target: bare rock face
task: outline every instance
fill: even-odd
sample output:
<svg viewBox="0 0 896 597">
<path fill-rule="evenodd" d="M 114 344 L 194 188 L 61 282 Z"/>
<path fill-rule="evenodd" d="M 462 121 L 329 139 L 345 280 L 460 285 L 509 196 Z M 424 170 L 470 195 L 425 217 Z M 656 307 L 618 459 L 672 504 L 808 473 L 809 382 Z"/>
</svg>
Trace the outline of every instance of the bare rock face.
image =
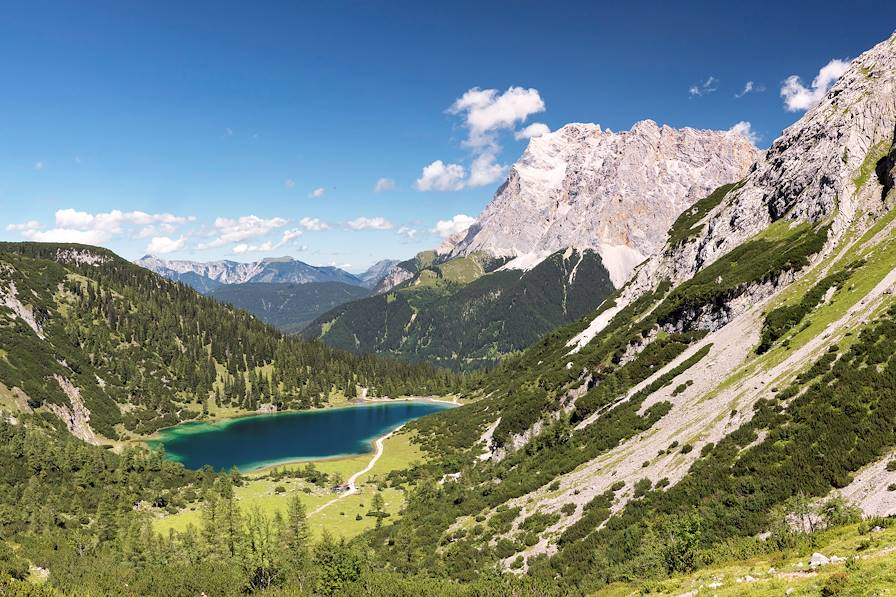
<svg viewBox="0 0 896 597">
<path fill-rule="evenodd" d="M 821 102 L 783 132 L 751 171 L 742 184 L 705 217 L 703 233 L 686 243 L 666 250 L 640 267 L 620 301 L 624 304 L 665 278 L 675 283 L 683 281 L 779 219 L 786 218 L 794 222 L 827 222 L 831 224 L 828 247 L 835 246 L 849 227 L 865 214 L 873 216 L 886 210 L 883 195 L 888 191 L 889 163 L 896 126 L 896 39 L 894 35 L 858 57 Z"/>
<path fill-rule="evenodd" d="M 647 120 L 635 124 L 630 131 L 614 133 L 594 124 L 569 124 L 554 132 L 532 139 L 520 160 L 512 166 L 509 177 L 466 235 L 449 250 L 452 257 L 480 251 L 501 257 L 548 254 L 567 247 L 590 248 L 599 252 L 615 286 L 622 286 L 636 265 L 662 248 L 669 227 L 682 211 L 721 185 L 741 179 L 761 153 L 744 137 L 732 132 L 672 128 Z"/>
</svg>

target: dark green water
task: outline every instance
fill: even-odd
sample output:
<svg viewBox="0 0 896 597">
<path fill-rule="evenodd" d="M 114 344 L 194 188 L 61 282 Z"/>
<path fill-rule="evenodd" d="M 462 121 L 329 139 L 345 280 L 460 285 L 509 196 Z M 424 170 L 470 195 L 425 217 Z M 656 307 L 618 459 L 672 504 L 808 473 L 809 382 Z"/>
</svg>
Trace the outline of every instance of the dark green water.
<svg viewBox="0 0 896 597">
<path fill-rule="evenodd" d="M 319 410 L 276 413 L 246 417 L 214 423 L 186 423 L 160 432 L 160 439 L 151 443 L 163 445 L 168 458 L 183 463 L 187 468 L 197 469 L 207 464 L 218 470 L 235 466 L 244 471 L 287 461 L 308 460 L 370 452 L 374 440 L 408 421 L 449 408 L 446 404 L 426 402 L 394 402 Z"/>
</svg>

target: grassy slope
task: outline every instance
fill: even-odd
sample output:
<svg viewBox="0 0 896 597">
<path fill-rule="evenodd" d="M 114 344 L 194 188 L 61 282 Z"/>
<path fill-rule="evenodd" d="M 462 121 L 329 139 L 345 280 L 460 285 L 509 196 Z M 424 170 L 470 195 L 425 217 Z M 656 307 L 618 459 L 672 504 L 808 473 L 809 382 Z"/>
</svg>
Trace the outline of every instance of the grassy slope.
<svg viewBox="0 0 896 597">
<path fill-rule="evenodd" d="M 617 597 L 649 593 L 653 595 L 711 595 L 721 597 L 731 597 L 744 595 L 768 597 L 784 595 L 788 589 L 792 589 L 791 595 L 856 595 L 887 594 L 896 584 L 896 527 L 889 527 L 879 532 L 859 534 L 859 525 L 851 525 L 822 532 L 817 537 L 817 544 L 774 553 L 751 559 L 735 561 L 702 569 L 690 574 L 677 576 L 652 584 L 615 584 L 594 595 Z M 853 563 L 839 562 L 820 567 L 814 571 L 807 565 L 814 551 L 829 557 L 836 556 L 846 559 L 856 558 Z M 839 592 L 832 592 L 835 584 L 840 587 Z M 745 580 L 748 576 L 755 579 L 749 583 Z"/>
</svg>

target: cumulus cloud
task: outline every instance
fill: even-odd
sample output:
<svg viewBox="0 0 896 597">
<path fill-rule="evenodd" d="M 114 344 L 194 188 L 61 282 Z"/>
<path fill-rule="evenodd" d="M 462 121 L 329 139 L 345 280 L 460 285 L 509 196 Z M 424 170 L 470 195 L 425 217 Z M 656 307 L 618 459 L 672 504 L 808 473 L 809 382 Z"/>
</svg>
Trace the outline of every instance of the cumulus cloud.
<svg viewBox="0 0 896 597">
<path fill-rule="evenodd" d="M 155 255 L 171 253 L 180 250 L 185 245 L 186 237 L 182 236 L 176 240 L 169 237 L 156 237 L 152 238 L 146 248 L 146 253 Z"/>
<path fill-rule="evenodd" d="M 496 158 L 494 154 L 487 152 L 476 157 L 473 161 L 471 165 L 470 175 L 466 182 L 466 186 L 473 187 L 488 185 L 498 181 L 503 177 L 508 167 L 495 162 Z"/>
<path fill-rule="evenodd" d="M 416 180 L 416 188 L 421 191 L 456 191 L 462 189 L 464 186 L 466 174 L 465 169 L 460 164 L 446 164 L 441 160 L 437 160 L 423 168 L 421 177 Z"/>
<path fill-rule="evenodd" d="M 321 220 L 317 218 L 304 217 L 299 220 L 299 224 L 306 230 L 311 231 L 320 231 L 329 229 L 329 225 Z"/>
<path fill-rule="evenodd" d="M 465 231 L 476 222 L 476 219 L 464 214 L 458 214 L 447 220 L 439 220 L 432 231 L 443 238 L 447 238 Z"/>
<path fill-rule="evenodd" d="M 728 132 L 740 135 L 746 138 L 754 145 L 761 140 L 761 136 L 753 130 L 750 122 L 746 121 L 739 121 L 728 130 Z"/>
<path fill-rule="evenodd" d="M 126 233 L 134 235 L 132 226 L 163 226 L 172 232 L 178 226 L 194 220 L 194 217 L 180 216 L 168 213 L 151 214 L 140 211 L 125 212 L 118 210 L 100 213 L 91 213 L 68 208 L 55 211 L 55 228 L 44 230 L 33 222 L 12 225 L 7 229 L 18 231 L 27 239 L 42 242 L 71 242 L 89 244 L 100 244 Z"/>
<path fill-rule="evenodd" d="M 26 222 L 17 224 L 10 224 L 6 226 L 6 230 L 9 231 L 21 232 L 38 230 L 42 228 L 42 226 L 37 220 L 31 220 Z"/>
<path fill-rule="evenodd" d="M 407 237 L 409 239 L 414 239 L 418 233 L 417 229 L 412 228 L 405 226 L 403 226 L 398 229 L 397 234 Z"/>
<path fill-rule="evenodd" d="M 545 104 L 537 89 L 512 86 L 502 93 L 496 89 L 483 89 L 476 87 L 468 90 L 449 107 L 448 112 L 460 117 L 468 135 L 461 145 L 470 150 L 472 160 L 468 179 L 465 167 L 460 164 L 446 164 L 441 160 L 437 160 L 425 167 L 416 182 L 416 189 L 423 191 L 456 191 L 468 187 L 482 186 L 496 182 L 503 176 L 507 169 L 506 165 L 498 163 L 498 156 L 502 148 L 498 139 L 500 132 L 510 130 L 524 122 L 532 115 L 545 111 Z M 548 127 L 541 123 L 534 123 L 515 133 L 517 139 L 526 138 L 548 132 Z"/>
<path fill-rule="evenodd" d="M 312 198 L 319 198 L 323 197 L 325 193 L 325 189 L 322 187 L 318 187 L 309 193 L 309 197 Z"/>
<path fill-rule="evenodd" d="M 347 222 L 348 227 L 354 230 L 365 230 L 369 229 L 378 230 L 387 230 L 393 228 L 393 224 L 383 217 L 375 217 L 371 218 L 365 217 L 359 217 Z"/>
<path fill-rule="evenodd" d="M 276 248 L 272 242 L 268 241 L 257 245 L 252 245 L 245 243 L 241 243 L 234 246 L 232 252 L 236 254 L 241 254 L 251 252 L 268 252 L 273 250 Z"/>
<path fill-rule="evenodd" d="M 30 240 L 38 242 L 75 243 L 93 245 L 100 245 L 111 239 L 113 235 L 107 231 L 97 230 L 81 230 L 62 228 L 55 228 L 47 230 L 33 230 L 23 232 L 23 236 Z"/>
<path fill-rule="evenodd" d="M 848 62 L 838 59 L 834 59 L 821 68 L 809 87 L 804 86 L 799 76 L 791 75 L 784 81 L 780 90 L 780 95 L 784 100 L 786 110 L 792 112 L 807 110 L 819 103 L 839 78 L 845 73 L 849 66 Z"/>
<path fill-rule="evenodd" d="M 251 215 L 234 219 L 220 217 L 215 219 L 214 226 L 214 233 L 216 237 L 211 242 L 198 245 L 199 250 L 219 247 L 229 243 L 241 242 L 266 235 L 276 229 L 284 226 L 289 222 L 285 219 L 278 217 L 266 219 Z"/>
<path fill-rule="evenodd" d="M 495 142 L 494 133 L 499 130 L 511 128 L 525 121 L 530 115 L 545 111 L 545 104 L 537 89 L 510 86 L 503 94 L 494 89 L 482 89 L 475 87 L 464 93 L 449 109 L 449 113 L 462 115 L 468 130 L 468 137 L 465 144 L 473 148 L 491 147 Z"/>
<path fill-rule="evenodd" d="M 377 180 L 374 186 L 374 192 L 379 193 L 395 189 L 395 181 L 392 179 L 383 177 Z"/>
<path fill-rule="evenodd" d="M 529 125 L 520 130 L 519 130 L 514 133 L 514 139 L 519 140 L 528 139 L 550 133 L 549 127 L 543 123 L 537 122 Z"/>
<path fill-rule="evenodd" d="M 705 81 L 699 82 L 691 85 L 689 89 L 689 95 L 693 97 L 698 97 L 715 92 L 718 88 L 718 79 L 713 76 L 709 76 Z"/>
</svg>

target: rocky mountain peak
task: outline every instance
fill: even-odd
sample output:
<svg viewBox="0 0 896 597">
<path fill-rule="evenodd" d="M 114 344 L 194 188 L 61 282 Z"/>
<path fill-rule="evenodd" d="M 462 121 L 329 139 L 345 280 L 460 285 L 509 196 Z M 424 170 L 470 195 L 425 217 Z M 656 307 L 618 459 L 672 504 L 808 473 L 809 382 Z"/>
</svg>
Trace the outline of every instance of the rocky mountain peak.
<svg viewBox="0 0 896 597">
<path fill-rule="evenodd" d="M 512 167 L 508 177 L 473 227 L 447 251 L 452 257 L 482 251 L 502 258 L 549 253 L 568 247 L 591 248 L 600 253 L 615 285 L 622 286 L 636 264 L 661 249 L 669 226 L 682 211 L 720 185 L 741 179 L 760 154 L 745 137 L 728 132 L 661 126 L 649 119 L 635 123 L 629 131 L 614 133 L 595 124 L 572 123 L 546 135 L 533 138 L 521 158 Z"/>
<path fill-rule="evenodd" d="M 667 248 L 664 252 L 641 267 L 622 300 L 636 296 L 662 278 L 677 282 L 687 278 L 779 219 L 807 222 L 830 221 L 828 245 L 833 247 L 859 216 L 869 215 L 869 221 L 885 210 L 881 183 L 876 172 L 878 164 L 891 150 L 896 129 L 896 38 L 895 34 L 856 58 L 823 99 L 774 141 L 763 158 L 751 170 L 743 182 L 703 219 L 705 225 L 701 234 L 681 245 Z"/>
</svg>

